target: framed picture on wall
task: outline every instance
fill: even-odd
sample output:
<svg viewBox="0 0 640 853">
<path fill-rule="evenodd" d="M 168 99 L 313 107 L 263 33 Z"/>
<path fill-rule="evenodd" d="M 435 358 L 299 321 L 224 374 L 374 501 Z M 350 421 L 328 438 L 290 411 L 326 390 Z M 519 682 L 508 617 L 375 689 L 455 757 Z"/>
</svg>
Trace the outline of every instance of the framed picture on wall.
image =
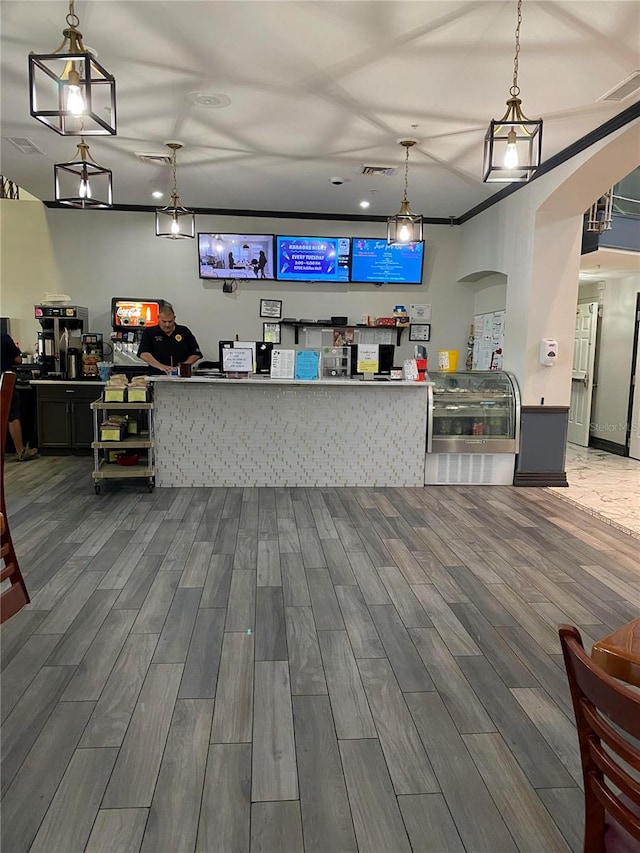
<svg viewBox="0 0 640 853">
<path fill-rule="evenodd" d="M 279 323 L 263 323 L 263 341 L 275 344 L 281 344 L 281 327 Z"/>
<path fill-rule="evenodd" d="M 260 299 L 260 318 L 267 318 L 280 319 L 282 315 L 282 300 Z"/>
<path fill-rule="evenodd" d="M 431 324 L 426 323 L 424 324 L 411 324 L 409 328 L 409 341 L 430 341 Z"/>
</svg>

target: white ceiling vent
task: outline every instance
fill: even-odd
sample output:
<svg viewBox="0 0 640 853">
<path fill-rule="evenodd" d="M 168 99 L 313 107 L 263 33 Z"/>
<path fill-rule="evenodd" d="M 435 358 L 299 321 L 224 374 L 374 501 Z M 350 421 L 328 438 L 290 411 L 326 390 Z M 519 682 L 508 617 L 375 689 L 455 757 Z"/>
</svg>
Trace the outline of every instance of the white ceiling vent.
<svg viewBox="0 0 640 853">
<path fill-rule="evenodd" d="M 388 177 L 394 175 L 398 169 L 394 166 L 376 165 L 371 165 L 363 164 L 359 173 L 366 176 L 379 176 Z"/>
<path fill-rule="evenodd" d="M 4 137 L 23 154 L 28 155 L 37 154 L 44 155 L 44 152 L 28 138 L 24 137 Z"/>
<path fill-rule="evenodd" d="M 158 166 L 170 166 L 172 162 L 171 155 L 163 153 L 154 153 L 134 152 L 137 159 L 141 162 L 147 165 Z"/>
<path fill-rule="evenodd" d="M 640 88 L 640 70 L 636 70 L 631 75 L 598 99 L 604 101 L 613 101 L 618 102 L 624 100 L 635 92 Z"/>
</svg>

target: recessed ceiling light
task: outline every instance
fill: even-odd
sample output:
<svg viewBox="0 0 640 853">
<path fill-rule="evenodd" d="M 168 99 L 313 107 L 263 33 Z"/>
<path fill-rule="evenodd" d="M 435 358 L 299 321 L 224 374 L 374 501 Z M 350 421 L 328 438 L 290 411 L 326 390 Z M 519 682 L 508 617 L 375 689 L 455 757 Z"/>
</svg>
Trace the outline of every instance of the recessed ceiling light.
<svg viewBox="0 0 640 853">
<path fill-rule="evenodd" d="M 366 208 L 370 207 L 370 202 L 366 200 L 363 200 L 359 202 L 361 208 Z"/>
<path fill-rule="evenodd" d="M 152 195 L 153 197 L 158 199 L 163 197 L 163 193 L 160 191 L 156 191 L 158 190 L 154 191 L 153 190 Z"/>
<path fill-rule="evenodd" d="M 185 98 L 188 102 L 198 107 L 208 109 L 219 109 L 224 108 L 230 105 L 231 99 L 226 94 L 218 93 L 206 93 L 195 91 L 187 94 Z"/>
</svg>

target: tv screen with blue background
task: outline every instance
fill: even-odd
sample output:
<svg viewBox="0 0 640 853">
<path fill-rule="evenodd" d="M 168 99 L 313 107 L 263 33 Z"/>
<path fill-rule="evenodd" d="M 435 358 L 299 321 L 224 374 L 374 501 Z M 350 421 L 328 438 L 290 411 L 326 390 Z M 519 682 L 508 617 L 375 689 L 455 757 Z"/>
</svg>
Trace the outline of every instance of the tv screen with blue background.
<svg viewBox="0 0 640 853">
<path fill-rule="evenodd" d="M 325 282 L 349 282 L 350 238 L 340 237 L 310 237 L 276 236 L 276 275 L 278 280 Z"/>
<path fill-rule="evenodd" d="M 401 245 L 388 245 L 386 239 L 356 238 L 352 239 L 351 282 L 362 282 L 400 284 L 421 284 L 422 278 L 424 247 L 424 242 Z"/>
</svg>

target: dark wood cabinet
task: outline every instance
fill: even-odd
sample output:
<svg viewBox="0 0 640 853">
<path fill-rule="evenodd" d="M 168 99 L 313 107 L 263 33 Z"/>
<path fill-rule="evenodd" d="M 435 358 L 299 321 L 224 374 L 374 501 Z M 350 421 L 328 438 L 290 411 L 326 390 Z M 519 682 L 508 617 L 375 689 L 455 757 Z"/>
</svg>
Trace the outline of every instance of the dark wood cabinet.
<svg viewBox="0 0 640 853">
<path fill-rule="evenodd" d="M 100 395 L 102 386 L 98 383 L 84 384 L 76 383 L 57 382 L 50 384 L 37 384 L 38 445 L 41 450 L 76 451 L 90 451 L 93 439 L 93 421 L 90 406 Z"/>
</svg>

